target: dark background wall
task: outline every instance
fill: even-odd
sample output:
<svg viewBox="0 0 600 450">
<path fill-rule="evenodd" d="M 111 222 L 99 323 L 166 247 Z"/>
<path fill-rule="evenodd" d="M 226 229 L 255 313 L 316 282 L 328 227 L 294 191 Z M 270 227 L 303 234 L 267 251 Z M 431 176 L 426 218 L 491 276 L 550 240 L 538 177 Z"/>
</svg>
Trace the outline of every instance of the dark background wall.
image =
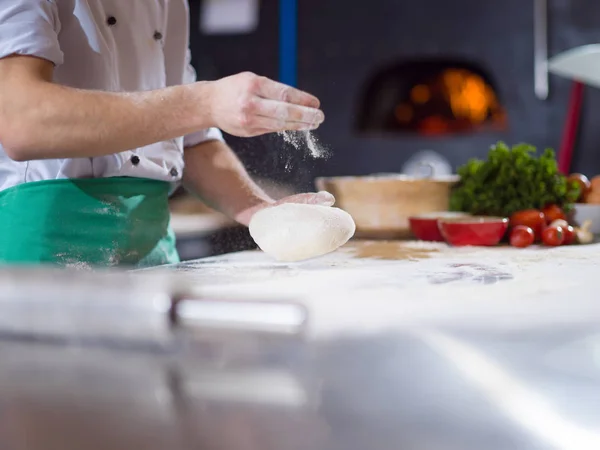
<svg viewBox="0 0 600 450">
<path fill-rule="evenodd" d="M 332 0 L 299 0 L 298 46 L 299 58 L 298 86 L 319 96 L 327 119 L 317 133 L 318 138 L 333 151 L 328 160 L 314 160 L 286 144 L 277 136 L 229 141 L 252 172 L 297 185 L 300 189 L 310 189 L 315 176 L 361 174 L 398 171 L 405 160 L 418 150 L 431 149 L 446 156 L 455 167 L 473 156 L 484 156 L 491 144 L 500 139 L 511 143 L 528 142 L 540 147 L 559 147 L 571 82 L 551 75 L 549 100 L 542 101 L 535 98 L 533 83 L 533 0 L 505 0 L 501 2 L 474 0 L 422 0 L 418 1 L 374 0 L 367 2 Z M 466 58 L 480 65 L 492 75 L 508 114 L 509 128 L 502 133 L 480 133 L 456 137 L 424 138 L 412 135 L 380 136 L 361 136 L 353 130 L 361 89 L 373 72 L 387 64 L 407 59 L 426 56 Z M 259 29 L 252 34 L 236 36 L 202 36 L 198 30 L 199 0 L 191 0 L 193 26 L 192 43 L 194 62 L 201 78 L 212 79 L 247 70 L 274 78 L 278 75 L 278 0 L 262 0 Z M 600 8 L 595 0 L 549 0 L 549 55 L 585 44 L 600 42 Z M 586 87 L 581 127 L 573 169 L 592 175 L 600 172 L 600 106 L 600 90 Z"/>
</svg>

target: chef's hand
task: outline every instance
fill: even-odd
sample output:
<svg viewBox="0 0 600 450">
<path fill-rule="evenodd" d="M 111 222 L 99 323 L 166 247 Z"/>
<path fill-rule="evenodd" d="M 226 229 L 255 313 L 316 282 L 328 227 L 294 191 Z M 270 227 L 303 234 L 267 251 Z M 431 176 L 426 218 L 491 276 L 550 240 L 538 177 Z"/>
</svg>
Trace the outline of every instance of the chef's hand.
<svg viewBox="0 0 600 450">
<path fill-rule="evenodd" d="M 320 103 L 317 98 L 309 94 L 261 76 L 247 72 L 231 76 L 211 82 L 210 97 L 210 114 L 216 126 L 226 132 L 236 136 L 247 137 L 288 130 L 308 130 L 317 128 L 324 120 L 324 113 L 319 109 Z"/>
<path fill-rule="evenodd" d="M 307 204 L 327 206 L 329 207 L 335 205 L 335 197 L 330 193 L 325 191 L 321 191 L 317 193 L 307 193 L 297 194 L 290 196 L 284 198 L 272 204 L 267 204 L 262 207 L 274 206 L 286 203 L 294 203 Z"/>
<path fill-rule="evenodd" d="M 295 203 L 316 205 L 320 205 L 330 207 L 335 204 L 335 198 L 331 193 L 324 191 L 316 193 L 307 193 L 297 194 L 272 202 L 263 202 L 245 210 L 236 217 L 237 221 L 243 224 L 248 225 L 253 215 L 263 209 L 287 203 Z"/>
</svg>

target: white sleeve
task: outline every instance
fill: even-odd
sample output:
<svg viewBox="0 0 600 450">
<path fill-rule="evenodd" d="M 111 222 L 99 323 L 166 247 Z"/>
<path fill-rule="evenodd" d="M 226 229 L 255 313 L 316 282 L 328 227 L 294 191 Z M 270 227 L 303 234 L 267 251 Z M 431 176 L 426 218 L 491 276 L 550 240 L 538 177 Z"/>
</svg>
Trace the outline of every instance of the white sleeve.
<svg viewBox="0 0 600 450">
<path fill-rule="evenodd" d="M 192 147 L 201 143 L 214 140 L 224 141 L 222 133 L 218 128 L 208 128 L 188 135 L 184 137 L 184 148 Z M 191 63 L 191 53 L 188 48 L 186 55 L 186 65 L 183 77 L 183 84 L 189 84 L 196 81 L 196 72 Z"/>
<path fill-rule="evenodd" d="M 0 59 L 12 55 L 23 55 L 39 57 L 58 65 L 63 64 L 63 54 L 60 48 L 58 37 L 60 30 L 60 24 L 57 6 L 55 0 L 0 0 Z"/>
</svg>

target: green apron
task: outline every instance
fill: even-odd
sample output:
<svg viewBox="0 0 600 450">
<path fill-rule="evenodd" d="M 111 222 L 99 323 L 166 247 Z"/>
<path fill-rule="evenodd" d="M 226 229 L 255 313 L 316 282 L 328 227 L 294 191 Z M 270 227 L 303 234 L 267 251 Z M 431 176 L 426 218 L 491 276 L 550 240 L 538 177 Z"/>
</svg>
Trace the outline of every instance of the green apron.
<svg viewBox="0 0 600 450">
<path fill-rule="evenodd" d="M 111 178 L 49 180 L 25 183 L 0 192 L 0 264 L 55 264 L 64 266 L 87 267 L 129 266 L 134 267 L 144 267 L 178 262 L 179 258 L 175 246 L 175 238 L 169 224 L 170 216 L 168 205 L 169 183 L 155 180 L 119 177 Z"/>
</svg>

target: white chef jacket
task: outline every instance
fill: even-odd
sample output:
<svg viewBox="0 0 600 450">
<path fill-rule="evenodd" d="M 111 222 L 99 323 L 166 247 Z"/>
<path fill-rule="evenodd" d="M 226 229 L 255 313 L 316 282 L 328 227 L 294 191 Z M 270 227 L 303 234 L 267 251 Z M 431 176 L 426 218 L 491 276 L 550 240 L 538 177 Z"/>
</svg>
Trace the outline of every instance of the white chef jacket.
<svg viewBox="0 0 600 450">
<path fill-rule="evenodd" d="M 0 0 L 0 58 L 14 54 L 35 56 L 53 62 L 55 66 L 54 82 L 77 88 L 118 92 L 145 91 L 194 82 L 197 75 L 190 64 L 189 39 L 189 13 L 188 0 Z M 183 171 L 183 149 L 208 140 L 223 139 L 221 132 L 214 127 L 190 135 L 111 155 L 92 158 L 41 160 L 18 162 L 11 160 L 0 146 L 0 191 L 21 183 L 44 180 L 67 178 L 93 178 L 122 176 L 150 178 L 178 183 Z"/>
</svg>

